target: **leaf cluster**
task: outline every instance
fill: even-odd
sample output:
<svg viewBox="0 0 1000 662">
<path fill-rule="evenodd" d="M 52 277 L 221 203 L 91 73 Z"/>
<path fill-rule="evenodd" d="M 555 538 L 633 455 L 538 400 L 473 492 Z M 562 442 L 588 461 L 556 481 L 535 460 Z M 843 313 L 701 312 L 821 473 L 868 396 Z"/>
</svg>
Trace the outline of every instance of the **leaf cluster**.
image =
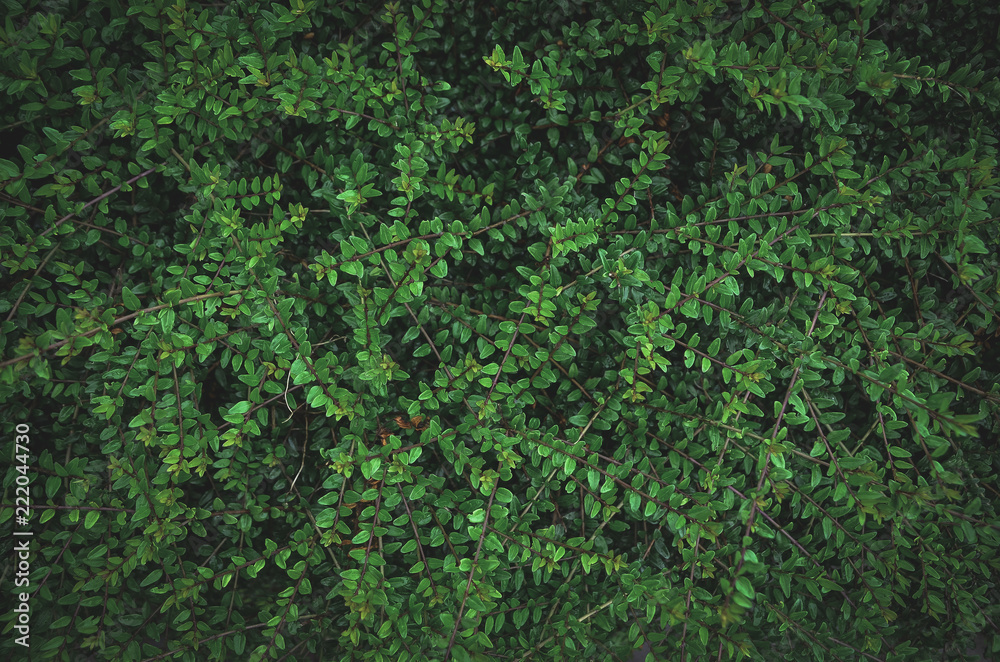
<svg viewBox="0 0 1000 662">
<path fill-rule="evenodd" d="M 657 659 L 955 660 L 977 634 L 1000 651 L 1000 523 L 998 517 L 1000 217 L 997 141 L 1000 84 L 994 10 L 958 1 L 948 14 L 928 12 L 924 3 L 695 1 L 403 2 L 384 3 L 8 0 L 0 38 L 0 314 L 0 403 L 32 429 L 31 463 L 5 471 L 0 523 L 14 529 L 16 477 L 31 474 L 31 659 L 210 659 L 492 660 L 624 659 L 641 646 Z M 3 651 L 14 651 L 14 613 L 3 614 Z"/>
</svg>

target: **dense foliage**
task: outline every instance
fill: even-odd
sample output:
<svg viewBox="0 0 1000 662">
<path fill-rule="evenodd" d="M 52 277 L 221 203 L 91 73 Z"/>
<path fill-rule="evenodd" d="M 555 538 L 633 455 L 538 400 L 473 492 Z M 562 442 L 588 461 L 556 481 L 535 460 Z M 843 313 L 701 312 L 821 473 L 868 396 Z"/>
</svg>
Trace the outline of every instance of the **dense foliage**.
<svg viewBox="0 0 1000 662">
<path fill-rule="evenodd" d="M 6 404 L 3 452 L 15 458 L 14 423 L 30 426 L 30 460 L 6 471 L 0 523 L 14 531 L 17 476 L 31 477 L 30 658 L 122 660 L 620 660 L 645 643 L 657 660 L 955 660 L 979 632 L 1000 652 L 1000 529 L 998 506 L 1000 232 L 998 11 L 991 3 L 674 1 L 417 2 L 2 0 L 0 153 L 0 400 Z M 2 652 L 19 656 L 13 613 L 4 612 Z M 5 534 L 5 579 L 16 556 Z"/>
</svg>

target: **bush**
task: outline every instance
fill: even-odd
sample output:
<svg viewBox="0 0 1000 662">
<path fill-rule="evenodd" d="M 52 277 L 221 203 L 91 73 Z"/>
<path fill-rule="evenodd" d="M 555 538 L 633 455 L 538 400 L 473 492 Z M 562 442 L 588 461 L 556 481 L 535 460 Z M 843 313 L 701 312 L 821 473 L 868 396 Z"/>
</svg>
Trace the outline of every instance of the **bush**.
<svg viewBox="0 0 1000 662">
<path fill-rule="evenodd" d="M 8 409 L 3 526 L 31 537 L 5 536 L 4 576 L 27 580 L 12 591 L 31 613 L 5 612 L 3 651 L 20 656 L 30 626 L 31 659 L 613 660 L 646 643 L 658 659 L 925 660 L 958 655 L 979 632 L 1000 652 L 997 489 L 1000 182 L 996 175 L 1000 80 L 996 7 L 964 2 L 551 2 L 229 3 L 5 0 L 0 184 L 3 191 L 0 394 Z"/>
</svg>

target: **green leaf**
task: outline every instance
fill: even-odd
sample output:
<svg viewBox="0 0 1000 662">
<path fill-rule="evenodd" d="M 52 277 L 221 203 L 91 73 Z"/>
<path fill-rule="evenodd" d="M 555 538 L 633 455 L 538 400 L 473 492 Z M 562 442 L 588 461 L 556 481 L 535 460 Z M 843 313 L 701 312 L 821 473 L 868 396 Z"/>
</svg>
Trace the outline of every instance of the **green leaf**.
<svg viewBox="0 0 1000 662">
<path fill-rule="evenodd" d="M 88 530 L 94 527 L 100 519 L 100 511 L 96 510 L 91 510 L 86 513 L 84 528 Z"/>
<path fill-rule="evenodd" d="M 142 306 L 140 301 L 128 287 L 122 287 L 122 293 L 123 301 L 127 309 L 132 311 L 139 310 Z"/>
</svg>

